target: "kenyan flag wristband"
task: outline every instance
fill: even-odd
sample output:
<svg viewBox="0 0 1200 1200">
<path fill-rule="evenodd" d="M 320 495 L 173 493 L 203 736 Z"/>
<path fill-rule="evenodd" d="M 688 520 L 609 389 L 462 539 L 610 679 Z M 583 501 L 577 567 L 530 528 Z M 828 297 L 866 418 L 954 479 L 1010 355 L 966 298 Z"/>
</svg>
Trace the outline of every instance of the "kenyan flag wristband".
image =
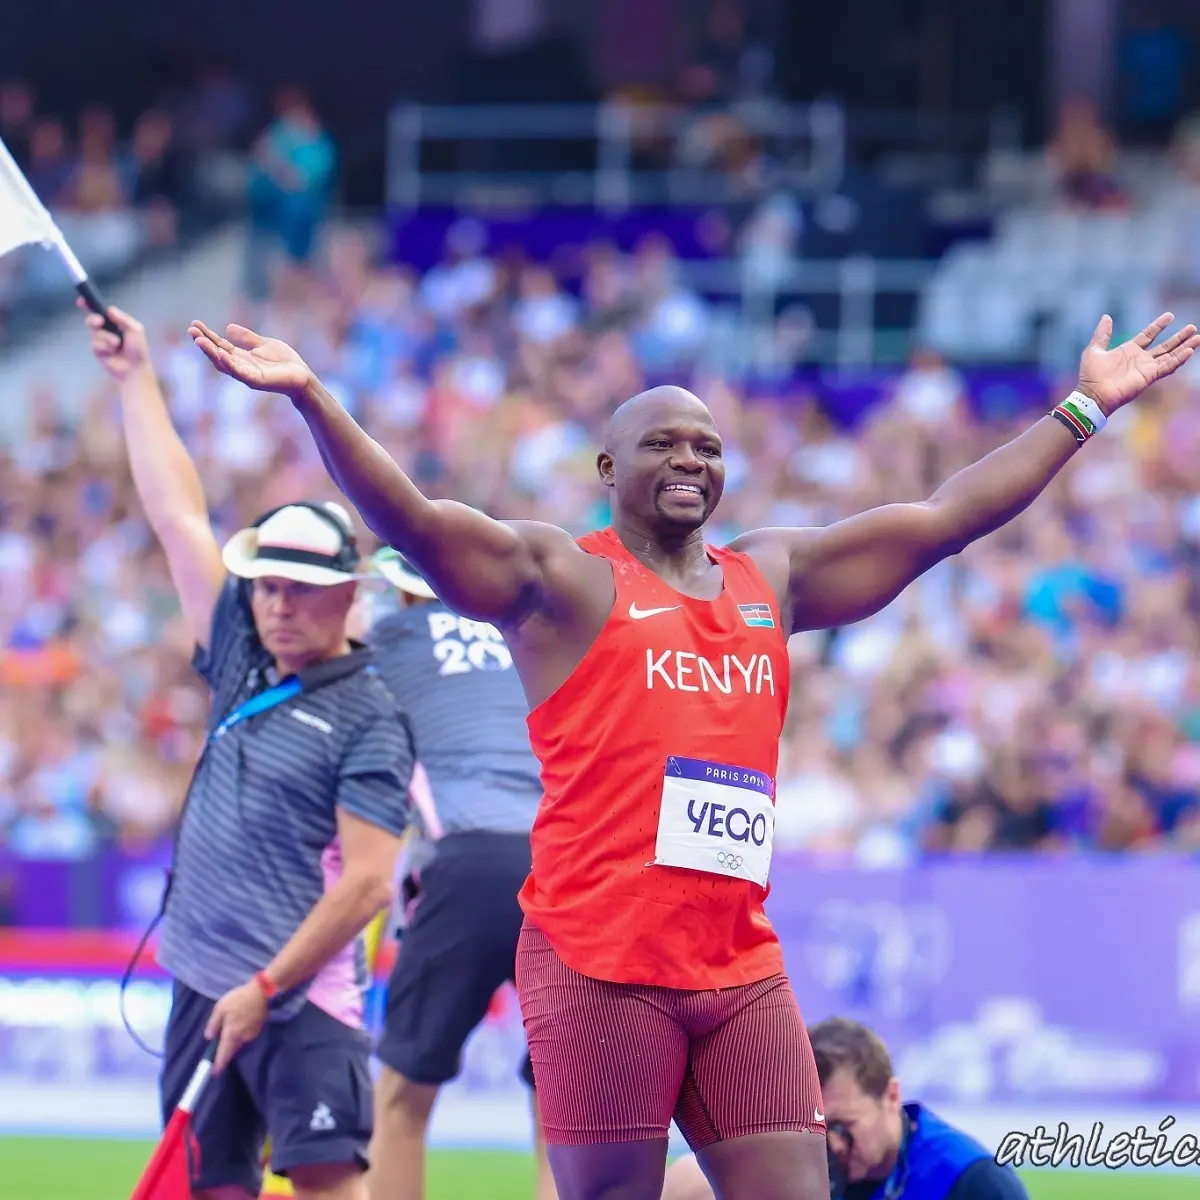
<svg viewBox="0 0 1200 1200">
<path fill-rule="evenodd" d="M 1070 430 L 1080 446 L 1101 430 L 1107 422 L 1107 418 L 1095 400 L 1079 391 L 1075 391 L 1053 409 L 1051 415 Z"/>
</svg>

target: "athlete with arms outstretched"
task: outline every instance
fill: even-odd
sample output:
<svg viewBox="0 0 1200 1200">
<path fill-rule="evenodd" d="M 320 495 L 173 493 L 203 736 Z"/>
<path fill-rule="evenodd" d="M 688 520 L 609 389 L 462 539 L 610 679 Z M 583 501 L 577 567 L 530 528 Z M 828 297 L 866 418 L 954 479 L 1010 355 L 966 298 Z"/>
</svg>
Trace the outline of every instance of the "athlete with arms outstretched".
<svg viewBox="0 0 1200 1200">
<path fill-rule="evenodd" d="M 682 388 L 655 388 L 626 402 L 614 413 L 597 469 L 612 498 L 612 527 L 577 539 L 546 523 L 497 521 L 459 502 L 429 500 L 323 387 L 292 348 L 234 325 L 222 337 L 197 322 L 190 335 L 218 369 L 253 388 L 286 394 L 309 425 L 331 475 L 377 535 L 412 559 L 452 610 L 501 627 L 529 699 L 531 741 L 542 765 L 545 796 L 533 830 L 533 866 L 520 898 L 527 918 L 518 952 L 518 985 L 555 1181 L 562 1200 L 659 1200 L 671 1118 L 676 1119 L 719 1200 L 824 1200 L 828 1195 L 824 1118 L 813 1056 L 765 909 L 773 827 L 774 776 L 788 693 L 787 634 L 855 622 L 884 607 L 924 571 L 1022 513 L 1110 414 L 1185 362 L 1200 344 L 1192 324 L 1153 346 L 1173 318 L 1165 314 L 1130 341 L 1110 349 L 1111 321 L 1105 316 L 1082 356 L 1078 390 L 1023 434 L 948 480 L 927 502 L 886 505 L 820 529 L 769 528 L 745 534 L 723 549 L 705 545 L 704 526 L 720 499 L 724 478 L 720 437 L 706 406 Z"/>
</svg>

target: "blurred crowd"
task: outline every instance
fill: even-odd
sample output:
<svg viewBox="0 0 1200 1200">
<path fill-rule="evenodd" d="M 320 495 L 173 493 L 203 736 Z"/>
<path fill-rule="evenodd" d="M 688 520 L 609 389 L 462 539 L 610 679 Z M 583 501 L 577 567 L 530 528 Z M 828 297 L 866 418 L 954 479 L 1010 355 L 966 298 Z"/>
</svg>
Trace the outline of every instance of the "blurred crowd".
<svg viewBox="0 0 1200 1200">
<path fill-rule="evenodd" d="M 244 291 L 259 298 L 267 294 L 264 281 L 276 256 L 306 263 L 333 192 L 337 151 L 306 94 L 294 86 L 280 88 L 265 122 L 246 81 L 216 60 L 172 76 L 157 100 L 124 128 L 109 106 L 87 105 L 73 121 L 40 109 L 33 89 L 21 80 L 0 81 L 0 137 L 92 277 L 124 271 L 154 255 L 174 248 L 234 212 L 246 211 L 252 230 L 245 267 Z M 6 318 L 16 319 L 31 300 L 60 296 L 72 284 L 59 262 L 35 247 L 0 260 L 0 345 L 4 340 Z"/>
<path fill-rule="evenodd" d="M 18 79 L 0 81 L 0 137 L 44 204 L 50 209 L 82 263 L 97 278 L 127 268 L 146 256 L 169 249 L 228 205 L 229 175 L 248 139 L 252 114 L 249 94 L 241 80 L 215 65 L 201 71 L 195 79 L 164 91 L 159 102 L 123 124 L 109 106 L 90 103 L 68 121 L 60 113 L 42 110 L 33 87 Z M 58 295 L 71 284 L 61 265 L 39 249 L 31 248 L 0 261 L 0 338 L 8 321 L 26 315 L 22 309 L 32 301 Z"/>
<path fill-rule="evenodd" d="M 1186 376 L 1160 386 L 1111 422 L 1023 518 L 934 570 L 877 617 L 847 629 L 792 638 L 793 692 L 778 781 L 778 843 L 892 863 L 923 852 L 1095 848 L 1115 851 L 1200 843 L 1200 640 L 1197 635 L 1197 548 L 1200 544 L 1200 407 Z M 727 491 L 710 536 L 715 543 L 758 524 L 821 525 L 875 504 L 924 498 L 947 476 L 1022 429 L 1037 411 L 984 420 L 958 374 L 932 354 L 918 353 L 854 430 L 833 421 L 820 393 L 752 398 L 693 365 L 705 338 L 705 306 L 680 283 L 670 247 L 651 238 L 630 256 L 599 246 L 587 255 L 580 289 L 568 291 L 548 267 L 487 253 L 467 226 L 452 231 L 445 262 L 419 279 L 403 266 L 377 266 L 369 237 L 349 229 L 330 237 L 322 270 L 286 269 L 266 300 L 238 316 L 295 345 L 349 409 L 431 495 L 457 497 L 504 518 L 545 518 L 582 533 L 608 519 L 593 457 L 611 408 L 646 384 L 668 377 L 688 382 L 712 408 L 726 440 Z M 134 848 L 160 837 L 172 822 L 201 742 L 205 704 L 164 562 L 139 512 L 126 467 L 114 394 L 98 374 L 81 428 L 58 427 L 53 396 L 35 396 L 27 438 L 0 467 L 0 829 L 12 850 L 27 856 L 84 856 L 106 838 Z M 286 499 L 334 495 L 301 421 L 281 398 L 258 395 L 214 373 L 177 328 L 162 329 L 145 313 L 173 416 L 200 466 L 221 538 Z M 1045 407 L 1070 382 L 1047 380 Z M 386 598 L 364 589 L 364 616 Z"/>
</svg>

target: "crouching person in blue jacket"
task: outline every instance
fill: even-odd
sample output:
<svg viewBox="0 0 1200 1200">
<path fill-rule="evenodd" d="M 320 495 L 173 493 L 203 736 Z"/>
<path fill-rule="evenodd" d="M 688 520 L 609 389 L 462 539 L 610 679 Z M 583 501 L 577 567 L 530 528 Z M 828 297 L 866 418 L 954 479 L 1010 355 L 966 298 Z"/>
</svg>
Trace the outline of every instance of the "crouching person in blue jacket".
<svg viewBox="0 0 1200 1200">
<path fill-rule="evenodd" d="M 903 1102 L 888 1050 L 880 1038 L 863 1024 L 844 1018 L 831 1018 L 811 1028 L 809 1033 L 821 1083 L 823 1114 L 827 1129 L 832 1200 L 1030 1200 L 1017 1172 L 997 1164 L 992 1154 L 973 1138 L 951 1126 L 920 1103 Z M 667 1174 L 662 1200 L 714 1200 L 714 1193 L 694 1156 L 673 1163 Z"/>
</svg>

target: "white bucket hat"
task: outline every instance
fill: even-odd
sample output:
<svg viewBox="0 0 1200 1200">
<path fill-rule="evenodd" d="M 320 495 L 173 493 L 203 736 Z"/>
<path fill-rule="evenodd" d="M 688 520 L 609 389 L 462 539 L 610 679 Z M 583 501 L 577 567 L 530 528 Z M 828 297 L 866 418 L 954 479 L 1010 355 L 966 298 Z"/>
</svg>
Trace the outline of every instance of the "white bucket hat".
<svg viewBox="0 0 1200 1200">
<path fill-rule="evenodd" d="M 391 547 L 382 547 L 372 558 L 372 565 L 381 576 L 398 589 L 415 597 L 427 599 L 437 599 L 436 594 L 432 588 L 413 566 L 397 551 Z"/>
<path fill-rule="evenodd" d="M 249 579 L 272 576 L 320 586 L 331 586 L 366 577 L 359 569 L 360 556 L 356 546 L 350 517 L 344 508 L 334 503 L 298 503 L 284 506 L 270 513 L 255 525 L 237 532 L 225 544 L 222 554 L 224 565 L 233 575 Z"/>
</svg>

